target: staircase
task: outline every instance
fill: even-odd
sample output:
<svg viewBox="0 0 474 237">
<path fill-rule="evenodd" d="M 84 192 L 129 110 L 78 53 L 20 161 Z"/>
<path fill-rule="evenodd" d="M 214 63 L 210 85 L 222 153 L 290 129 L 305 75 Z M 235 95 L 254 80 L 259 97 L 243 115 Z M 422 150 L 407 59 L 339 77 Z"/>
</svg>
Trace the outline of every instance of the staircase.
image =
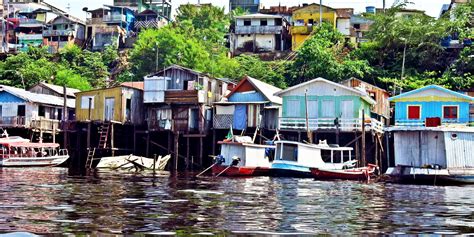
<svg viewBox="0 0 474 237">
<path fill-rule="evenodd" d="M 91 169 L 92 167 L 93 162 L 96 149 L 97 148 L 90 149 L 92 148 L 88 148 L 88 152 L 85 168 L 87 169 Z"/>
<path fill-rule="evenodd" d="M 99 139 L 98 148 L 105 149 L 107 146 L 108 135 L 110 130 L 111 124 L 110 122 L 106 121 L 101 125 L 101 126 L 99 129 Z"/>
</svg>

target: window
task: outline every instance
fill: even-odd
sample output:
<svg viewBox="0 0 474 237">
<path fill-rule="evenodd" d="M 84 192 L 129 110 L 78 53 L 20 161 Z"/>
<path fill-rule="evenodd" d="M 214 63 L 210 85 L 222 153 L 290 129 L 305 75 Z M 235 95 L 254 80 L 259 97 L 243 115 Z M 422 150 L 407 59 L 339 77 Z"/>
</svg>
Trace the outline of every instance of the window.
<svg viewBox="0 0 474 237">
<path fill-rule="evenodd" d="M 81 109 L 89 109 L 89 100 L 90 102 L 90 107 L 91 105 L 90 109 L 94 109 L 94 96 L 83 96 L 81 99 Z"/>
<path fill-rule="evenodd" d="M 457 119 L 458 117 L 458 107 L 456 106 L 443 106 L 443 118 L 448 119 Z"/>
<path fill-rule="evenodd" d="M 39 106 L 38 111 L 38 116 L 43 117 L 45 117 L 46 112 L 45 111 L 45 107 L 43 106 Z"/>
<path fill-rule="evenodd" d="M 331 100 L 323 100 L 322 103 L 322 107 L 321 105 L 322 111 L 322 117 L 325 118 L 335 118 L 335 101 Z"/>
<path fill-rule="evenodd" d="M 309 100 L 307 101 L 308 105 L 308 117 L 311 118 L 317 118 L 318 116 L 318 101 L 316 100 Z"/>
<path fill-rule="evenodd" d="M 308 25 L 313 25 L 314 24 L 314 20 L 313 19 L 309 19 L 308 21 Z"/>
<path fill-rule="evenodd" d="M 354 29 L 360 29 L 360 24 L 355 24 L 353 25 Z"/>
<path fill-rule="evenodd" d="M 300 105 L 300 101 L 298 100 L 289 100 L 288 99 L 286 108 L 287 110 L 287 117 L 299 117 L 301 116 Z"/>
<path fill-rule="evenodd" d="M 297 153 L 298 147 L 296 144 L 292 144 L 288 143 L 282 144 L 281 143 L 277 145 L 276 152 L 277 152 L 276 159 L 283 160 L 293 161 L 297 161 L 298 155 Z"/>
<path fill-rule="evenodd" d="M 408 109 L 408 119 L 415 119 L 417 120 L 421 118 L 421 106 L 417 105 L 409 105 L 407 111 Z"/>
<path fill-rule="evenodd" d="M 267 20 L 261 20 L 260 23 L 261 26 L 267 26 L 268 23 Z"/>
<path fill-rule="evenodd" d="M 251 24 L 251 20 L 244 20 L 244 26 L 250 26 Z"/>
<path fill-rule="evenodd" d="M 26 114 L 26 110 L 25 105 L 18 105 L 17 116 L 24 117 Z"/>
</svg>

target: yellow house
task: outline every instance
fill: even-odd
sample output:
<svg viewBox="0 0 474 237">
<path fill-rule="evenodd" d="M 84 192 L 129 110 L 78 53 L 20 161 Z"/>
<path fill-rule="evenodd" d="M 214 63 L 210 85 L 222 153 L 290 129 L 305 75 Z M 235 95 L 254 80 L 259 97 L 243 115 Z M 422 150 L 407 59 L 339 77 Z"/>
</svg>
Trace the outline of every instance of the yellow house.
<svg viewBox="0 0 474 237">
<path fill-rule="evenodd" d="M 309 37 L 315 26 L 319 23 L 320 19 L 320 5 L 314 3 L 309 5 L 304 6 L 294 11 L 293 12 L 293 26 L 291 27 L 292 41 L 292 50 L 297 50 L 305 41 Z M 332 8 L 322 5 L 322 21 L 332 24 L 336 29 L 337 15 L 336 10 Z"/>
</svg>

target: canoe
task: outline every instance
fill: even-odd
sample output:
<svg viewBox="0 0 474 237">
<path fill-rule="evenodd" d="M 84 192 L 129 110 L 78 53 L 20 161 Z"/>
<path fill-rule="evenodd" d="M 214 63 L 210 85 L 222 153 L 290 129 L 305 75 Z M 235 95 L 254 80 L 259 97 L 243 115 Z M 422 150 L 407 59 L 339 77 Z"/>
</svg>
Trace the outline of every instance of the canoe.
<svg viewBox="0 0 474 237">
<path fill-rule="evenodd" d="M 370 178 L 374 173 L 378 166 L 371 164 L 366 167 L 354 168 L 350 169 L 336 170 L 316 168 L 310 168 L 311 173 L 314 178 L 324 180 L 332 179 L 355 180 L 370 180 Z"/>
<path fill-rule="evenodd" d="M 126 156 L 106 157 L 99 158 L 100 160 L 96 167 L 96 168 L 121 169 L 131 169 L 133 168 L 143 170 L 153 170 L 155 164 L 155 170 L 159 171 L 164 170 L 170 158 L 170 154 L 164 157 L 159 156 L 156 161 L 156 164 L 153 159 L 139 156 L 131 155 Z"/>
</svg>

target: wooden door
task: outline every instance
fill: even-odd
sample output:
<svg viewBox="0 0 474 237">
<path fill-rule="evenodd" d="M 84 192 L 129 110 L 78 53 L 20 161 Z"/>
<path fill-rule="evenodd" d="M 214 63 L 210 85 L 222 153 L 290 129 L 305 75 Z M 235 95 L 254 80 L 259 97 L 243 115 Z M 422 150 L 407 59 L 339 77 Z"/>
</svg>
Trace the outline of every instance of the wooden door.
<svg viewBox="0 0 474 237">
<path fill-rule="evenodd" d="M 111 97 L 109 98 L 105 98 L 105 113 L 104 120 L 107 121 L 112 121 L 114 117 L 114 114 L 115 98 Z"/>
</svg>

